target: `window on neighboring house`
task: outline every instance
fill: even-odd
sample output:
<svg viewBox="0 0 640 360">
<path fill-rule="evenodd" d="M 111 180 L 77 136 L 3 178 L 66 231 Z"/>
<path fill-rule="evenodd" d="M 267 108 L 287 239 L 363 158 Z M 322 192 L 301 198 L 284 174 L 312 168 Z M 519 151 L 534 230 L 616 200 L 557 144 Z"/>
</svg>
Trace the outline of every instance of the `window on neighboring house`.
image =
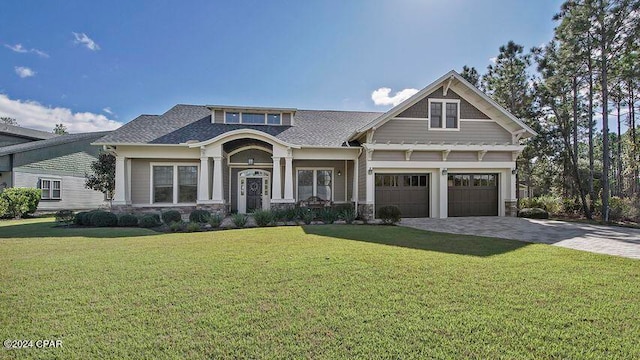
<svg viewBox="0 0 640 360">
<path fill-rule="evenodd" d="M 333 201 L 333 170 L 329 169 L 301 169 L 297 171 L 298 193 L 298 200 L 305 200 L 312 196 L 316 196 L 323 200 Z"/>
<path fill-rule="evenodd" d="M 430 129 L 459 129 L 459 101 L 435 100 L 430 100 Z"/>
<path fill-rule="evenodd" d="M 40 185 L 41 191 L 41 199 L 46 200 L 61 200 L 61 180 L 49 179 L 41 179 Z"/>
<path fill-rule="evenodd" d="M 198 173 L 199 167 L 194 164 L 182 164 L 152 165 L 152 203 L 165 203 L 169 204 L 188 203 L 196 203 L 197 199 Z"/>
<path fill-rule="evenodd" d="M 230 124 L 244 124 L 261 125 L 265 124 L 270 125 L 281 125 L 281 114 L 277 113 L 262 113 L 240 112 L 225 112 L 225 123 Z"/>
</svg>

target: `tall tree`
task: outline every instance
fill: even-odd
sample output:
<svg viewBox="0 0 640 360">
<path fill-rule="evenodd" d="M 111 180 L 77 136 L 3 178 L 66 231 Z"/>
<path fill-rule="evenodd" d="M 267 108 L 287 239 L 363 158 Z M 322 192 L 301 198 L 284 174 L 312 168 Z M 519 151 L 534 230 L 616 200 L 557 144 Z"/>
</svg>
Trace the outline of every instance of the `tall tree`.
<svg viewBox="0 0 640 360">
<path fill-rule="evenodd" d="M 0 117 L 0 123 L 2 123 L 7 125 L 20 126 L 15 118 L 7 117 Z"/>
<path fill-rule="evenodd" d="M 460 74 L 463 78 L 469 82 L 469 83 L 478 88 L 480 87 L 480 75 L 477 70 L 473 67 L 469 67 L 465 65 L 464 65 Z"/>
<path fill-rule="evenodd" d="M 56 124 L 52 132 L 58 135 L 63 135 L 68 134 L 67 128 L 64 124 L 60 123 L 61 124 Z"/>
</svg>

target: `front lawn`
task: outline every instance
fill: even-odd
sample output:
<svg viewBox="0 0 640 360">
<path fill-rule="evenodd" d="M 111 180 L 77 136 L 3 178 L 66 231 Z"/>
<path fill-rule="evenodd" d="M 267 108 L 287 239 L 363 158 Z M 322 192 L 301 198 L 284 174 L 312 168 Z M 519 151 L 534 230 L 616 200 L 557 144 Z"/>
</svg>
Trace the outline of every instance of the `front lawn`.
<svg viewBox="0 0 640 360">
<path fill-rule="evenodd" d="M 160 234 L 144 229 L 74 229 L 52 228 L 51 219 L 0 221 L 0 339 L 61 339 L 62 348 L 1 350 L 0 358 L 354 358 L 392 357 L 402 358 L 640 358 L 640 261 L 594 254 L 545 245 L 532 245 L 515 241 L 434 233 L 399 227 L 338 225 L 249 229 L 200 233 Z"/>
</svg>

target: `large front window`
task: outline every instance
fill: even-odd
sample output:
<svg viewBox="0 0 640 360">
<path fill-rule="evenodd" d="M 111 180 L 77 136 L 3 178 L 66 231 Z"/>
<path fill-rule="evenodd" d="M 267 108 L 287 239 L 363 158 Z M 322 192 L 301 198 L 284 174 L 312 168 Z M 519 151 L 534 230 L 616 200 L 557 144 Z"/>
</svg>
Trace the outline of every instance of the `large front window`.
<svg viewBox="0 0 640 360">
<path fill-rule="evenodd" d="M 152 165 L 152 203 L 163 203 L 172 204 L 179 203 L 195 203 L 197 199 L 198 165 L 162 165 Z"/>
<path fill-rule="evenodd" d="M 321 199 L 331 201 L 333 200 L 333 170 L 329 169 L 299 169 L 297 172 L 298 200 L 305 200 L 312 196 L 316 196 Z"/>
</svg>

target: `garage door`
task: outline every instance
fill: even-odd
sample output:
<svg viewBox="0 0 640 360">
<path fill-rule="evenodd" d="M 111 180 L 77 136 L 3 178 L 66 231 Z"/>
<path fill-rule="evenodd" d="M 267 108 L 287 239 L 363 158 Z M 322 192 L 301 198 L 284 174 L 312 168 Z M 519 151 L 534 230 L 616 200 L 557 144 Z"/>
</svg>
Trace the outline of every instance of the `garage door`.
<svg viewBox="0 0 640 360">
<path fill-rule="evenodd" d="M 375 177 L 375 193 L 376 215 L 382 206 L 395 205 L 400 209 L 402 217 L 429 217 L 429 201 L 428 174 L 377 174 Z"/>
<path fill-rule="evenodd" d="M 448 174 L 448 216 L 452 217 L 461 216 L 498 216 L 498 174 Z"/>
</svg>

